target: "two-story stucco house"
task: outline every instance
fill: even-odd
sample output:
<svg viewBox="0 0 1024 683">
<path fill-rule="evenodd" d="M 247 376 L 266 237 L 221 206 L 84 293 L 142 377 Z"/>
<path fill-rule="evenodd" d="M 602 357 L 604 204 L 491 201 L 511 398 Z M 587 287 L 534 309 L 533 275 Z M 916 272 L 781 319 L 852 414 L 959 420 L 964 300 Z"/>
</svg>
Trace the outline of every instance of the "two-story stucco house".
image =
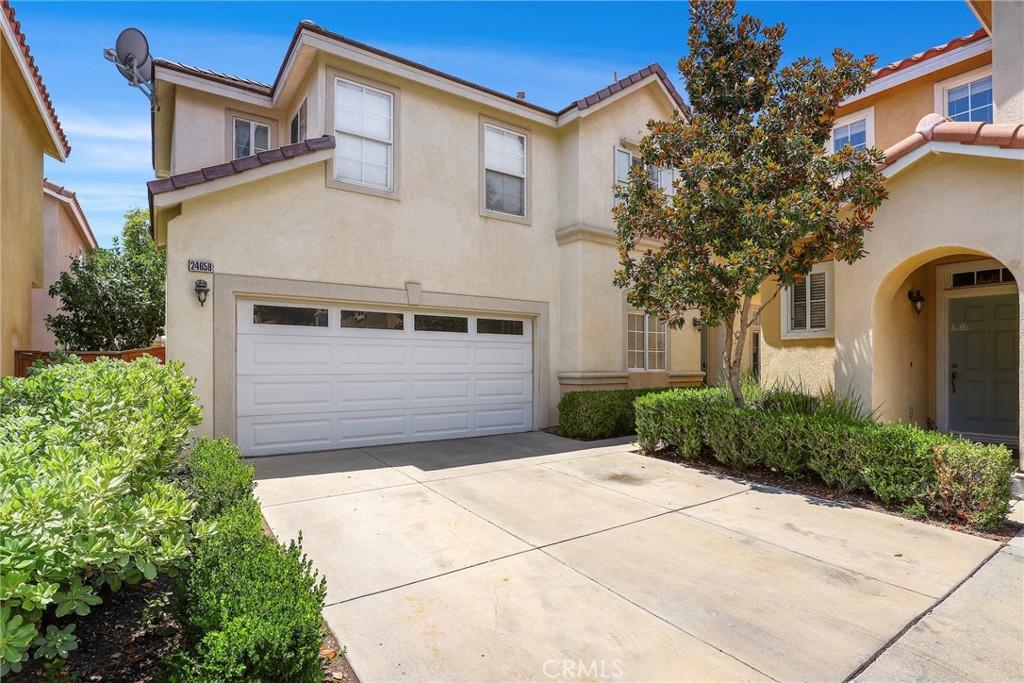
<svg viewBox="0 0 1024 683">
<path fill-rule="evenodd" d="M 0 138 L 0 375 L 13 374 L 15 366 L 15 350 L 30 348 L 33 334 L 32 302 L 34 288 L 42 287 L 44 282 L 43 177 L 43 156 L 47 155 L 63 161 L 71 151 L 12 7 L 7 0 L 0 0 Z"/>
<path fill-rule="evenodd" d="M 796 381 L 811 387 L 831 386 L 856 393 L 882 417 L 965 434 L 979 440 L 1019 444 L 1021 421 L 1021 333 L 1024 322 L 1018 306 L 1024 253 L 1024 2 L 969 2 L 983 26 L 974 33 L 881 68 L 865 92 L 845 103 L 839 112 L 830 145 L 873 146 L 886 151 L 885 171 L 890 195 L 875 216 L 875 228 L 866 236 L 867 257 L 853 265 L 822 263 L 802 285 L 785 291 L 762 312 L 760 360 L 763 382 Z"/>
<path fill-rule="evenodd" d="M 60 307 L 60 300 L 49 296 L 49 288 L 63 272 L 68 270 L 73 259 L 82 258 L 97 247 L 97 242 L 75 192 L 48 180 L 43 181 L 43 273 L 42 284 L 32 290 L 32 306 L 31 317 L 32 325 L 30 350 L 50 351 L 56 348 L 56 341 L 53 335 L 46 327 L 45 320 L 48 315 L 57 313 Z"/>
<path fill-rule="evenodd" d="M 696 327 L 668 331 L 663 323 L 630 309 L 611 279 L 618 257 L 612 217 L 613 185 L 625 177 L 647 122 L 686 108 L 663 69 L 654 64 L 556 112 L 480 86 L 303 22 L 296 29 L 273 84 L 267 85 L 168 61 L 154 63 L 158 108 L 153 117 L 153 164 L 158 179 L 149 183 L 156 241 L 167 251 L 167 352 L 197 378 L 205 419 L 200 431 L 235 437 L 246 455 L 256 455 L 533 430 L 556 423 L 556 402 L 564 390 L 592 387 L 680 386 L 701 383 L 700 332 Z M 658 178 L 671 189 L 668 172 Z"/>
</svg>

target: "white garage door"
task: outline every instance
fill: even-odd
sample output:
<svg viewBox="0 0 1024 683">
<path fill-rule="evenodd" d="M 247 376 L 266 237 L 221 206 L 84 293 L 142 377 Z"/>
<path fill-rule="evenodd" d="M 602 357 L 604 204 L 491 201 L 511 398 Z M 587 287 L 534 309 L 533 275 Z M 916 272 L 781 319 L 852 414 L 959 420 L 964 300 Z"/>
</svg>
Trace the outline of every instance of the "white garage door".
<svg viewBox="0 0 1024 683">
<path fill-rule="evenodd" d="M 400 442 L 455 438 L 532 430 L 532 326 L 528 320 L 498 316 L 379 310 L 353 305 L 298 304 L 275 302 L 239 302 L 238 307 L 237 370 L 238 443 L 245 455 L 267 455 Z"/>
</svg>

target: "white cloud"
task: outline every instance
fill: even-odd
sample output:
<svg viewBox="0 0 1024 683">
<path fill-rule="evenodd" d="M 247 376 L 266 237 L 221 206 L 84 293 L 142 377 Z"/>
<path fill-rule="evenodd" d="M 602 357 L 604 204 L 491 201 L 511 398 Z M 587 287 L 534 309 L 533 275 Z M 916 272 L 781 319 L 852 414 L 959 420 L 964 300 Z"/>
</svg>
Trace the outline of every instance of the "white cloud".
<svg viewBox="0 0 1024 683">
<path fill-rule="evenodd" d="M 73 138 L 97 139 L 141 142 L 149 144 L 150 139 L 150 125 L 147 117 L 119 118 L 101 118 L 75 113 L 62 115 L 63 129 Z"/>
</svg>

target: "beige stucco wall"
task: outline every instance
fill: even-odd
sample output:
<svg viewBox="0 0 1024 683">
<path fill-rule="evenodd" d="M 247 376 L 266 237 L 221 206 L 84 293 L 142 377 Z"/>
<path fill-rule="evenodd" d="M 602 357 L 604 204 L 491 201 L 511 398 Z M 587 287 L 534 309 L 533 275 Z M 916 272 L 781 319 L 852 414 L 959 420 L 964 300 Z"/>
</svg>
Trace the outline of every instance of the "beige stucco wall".
<svg viewBox="0 0 1024 683">
<path fill-rule="evenodd" d="M 47 315 L 56 313 L 60 306 L 59 300 L 48 295 L 49 288 L 62 272 L 68 269 L 73 258 L 90 250 L 90 246 L 83 237 L 66 203 L 49 195 L 44 194 L 43 206 L 44 262 L 42 286 L 32 289 L 31 338 L 31 350 L 53 350 L 56 346 L 55 339 L 45 326 L 45 319 Z"/>
<path fill-rule="evenodd" d="M 835 385 L 835 347 L 833 338 L 803 339 L 781 339 L 781 315 L 780 294 L 776 295 L 777 285 L 773 279 L 762 287 L 761 298 L 767 302 L 761 313 L 761 382 L 763 386 L 790 385 L 799 385 L 810 391 L 824 391 Z"/>
<path fill-rule="evenodd" d="M 14 369 L 14 350 L 28 348 L 31 342 L 31 310 L 32 288 L 41 284 L 43 277 L 42 205 L 43 157 L 47 134 L 7 43 L 0 40 L 0 168 L 0 375 L 12 374 Z"/>
<path fill-rule="evenodd" d="M 1018 123 L 1024 121 L 1024 0 L 1001 0 L 992 3 L 993 43 L 993 95 L 996 109 L 995 118 L 997 122 Z"/>
<path fill-rule="evenodd" d="M 624 330 L 626 306 L 622 292 L 611 283 L 618 259 L 616 247 L 605 240 L 581 239 L 558 245 L 557 231 L 582 225 L 612 230 L 613 149 L 622 138 L 639 139 L 649 118 L 670 115 L 671 107 L 656 85 L 644 86 L 558 130 L 363 66 L 321 59 L 281 116 L 280 136 L 301 96 L 310 96 L 310 135 L 318 133 L 315 103 L 323 101 L 335 69 L 396 90 L 396 193 L 389 197 L 329 187 L 330 160 L 181 202 L 181 214 L 168 224 L 167 343 L 168 356 L 185 362 L 187 371 L 198 379 L 197 389 L 207 417 L 200 432 L 211 433 L 214 411 L 225 409 L 215 391 L 213 294 L 205 307 L 198 305 L 192 288 L 197 275 L 186 270 L 189 257 L 213 260 L 218 276 L 226 274 L 399 289 L 415 281 L 427 292 L 545 303 L 547 334 L 535 339 L 544 369 L 540 427 L 554 423 L 561 372 L 614 372 L 625 378 Z M 529 222 L 498 219 L 480 214 L 480 117 L 525 130 L 529 137 Z M 224 146 L 226 101 L 193 93 L 177 101 L 175 128 L 190 156 L 176 152 L 176 166 L 187 158 L 191 168 L 222 160 L 213 158 Z M 691 327 L 670 333 L 670 369 L 674 374 L 699 371 L 699 334 Z M 670 382 L 667 372 L 630 380 L 629 384 Z"/>
<path fill-rule="evenodd" d="M 835 350 L 825 344 L 812 350 L 801 344 L 777 341 L 778 302 L 767 308 L 763 328 L 766 345 L 765 364 L 769 377 L 804 377 L 810 369 L 815 377 L 830 377 L 839 390 L 851 390 L 878 411 L 881 418 L 927 424 L 929 419 L 936 421 L 936 305 L 936 265 L 991 256 L 1011 270 L 1019 284 L 1024 276 L 1024 170 L 1019 160 L 995 159 L 953 154 L 930 154 L 888 180 L 890 196 L 875 215 L 875 227 L 864 239 L 868 256 L 852 265 L 835 264 Z M 909 289 L 920 289 L 926 298 L 924 313 L 915 315 L 906 296 Z"/>
<path fill-rule="evenodd" d="M 935 83 L 942 81 L 984 66 L 992 62 L 992 53 L 985 53 L 884 91 L 878 95 L 860 100 L 838 109 L 836 113 L 836 118 L 874 107 L 874 147 L 884 150 L 911 134 L 924 116 L 935 111 Z M 1018 46 L 1018 65 L 1020 59 Z"/>
</svg>

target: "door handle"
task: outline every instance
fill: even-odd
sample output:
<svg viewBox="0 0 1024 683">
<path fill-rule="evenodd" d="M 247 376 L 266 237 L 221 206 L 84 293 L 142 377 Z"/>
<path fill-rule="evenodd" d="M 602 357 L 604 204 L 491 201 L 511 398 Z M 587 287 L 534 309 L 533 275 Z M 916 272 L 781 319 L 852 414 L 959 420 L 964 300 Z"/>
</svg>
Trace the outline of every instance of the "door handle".
<svg viewBox="0 0 1024 683">
<path fill-rule="evenodd" d="M 951 392 L 956 394 L 956 386 L 957 372 L 953 371 L 951 374 Z"/>
</svg>

